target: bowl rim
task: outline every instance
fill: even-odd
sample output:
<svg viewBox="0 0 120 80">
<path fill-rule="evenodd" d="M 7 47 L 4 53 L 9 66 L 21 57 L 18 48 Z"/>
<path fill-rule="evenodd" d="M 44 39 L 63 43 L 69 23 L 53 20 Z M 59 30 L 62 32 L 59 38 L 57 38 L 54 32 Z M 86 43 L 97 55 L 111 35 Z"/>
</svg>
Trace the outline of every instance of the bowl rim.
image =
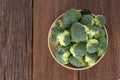
<svg viewBox="0 0 120 80">
<path fill-rule="evenodd" d="M 52 27 L 54 27 L 56 21 L 60 19 L 64 14 L 65 13 L 62 14 L 55 19 L 49 29 L 48 36 L 48 46 L 50 53 L 56 62 L 62 66 L 68 69 L 73 70 L 85 70 L 93 67 L 100 62 L 105 55 L 108 49 L 108 43 L 109 39 L 108 41 L 109 37 L 108 39 L 108 33 L 106 27 L 104 25 L 104 29 L 106 34 L 107 43 L 107 47 L 106 50 L 102 56 L 100 56 L 100 58 L 96 61 L 94 65 L 80 68 L 81 67 L 76 68 L 78 67 L 70 67 L 59 62 L 56 58 L 54 54 L 51 49 L 50 44 L 50 32 Z M 97 16 L 96 15 L 92 13 L 93 16 Z M 80 11 L 82 10 L 78 10 L 76 11 Z M 52 44 L 53 44 L 53 43 L 52 42 Z"/>
</svg>

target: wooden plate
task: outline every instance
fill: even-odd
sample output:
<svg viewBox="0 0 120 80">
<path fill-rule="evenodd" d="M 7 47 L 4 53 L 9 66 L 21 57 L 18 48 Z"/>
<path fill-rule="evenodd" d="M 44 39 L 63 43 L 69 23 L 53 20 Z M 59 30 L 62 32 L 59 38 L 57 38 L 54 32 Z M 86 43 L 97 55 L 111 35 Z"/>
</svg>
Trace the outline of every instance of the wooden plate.
<svg viewBox="0 0 120 80">
<path fill-rule="evenodd" d="M 49 32 L 51 32 L 51 28 L 55 26 L 55 22 L 61 18 L 64 14 L 63 14 L 59 16 L 52 24 L 49 30 L 48 37 L 48 47 L 51 54 L 55 61 L 56 61 L 62 66 L 69 69 L 74 70 L 84 70 L 90 68 L 94 66 L 99 62 L 100 62 L 100 61 L 104 56 L 107 50 L 106 48 L 106 50 L 102 56 L 98 59 L 94 65 L 86 67 L 81 68 L 77 68 L 69 64 L 67 65 L 62 64 L 56 59 L 55 55 L 56 47 L 58 42 L 57 41 L 54 45 L 50 40 L 51 33 Z M 107 43 L 107 48 L 108 46 L 108 35 L 105 25 L 104 28 L 106 33 Z M 95 16 L 94 13 L 93 16 Z M 80 11 L 79 9 L 78 11 Z"/>
</svg>

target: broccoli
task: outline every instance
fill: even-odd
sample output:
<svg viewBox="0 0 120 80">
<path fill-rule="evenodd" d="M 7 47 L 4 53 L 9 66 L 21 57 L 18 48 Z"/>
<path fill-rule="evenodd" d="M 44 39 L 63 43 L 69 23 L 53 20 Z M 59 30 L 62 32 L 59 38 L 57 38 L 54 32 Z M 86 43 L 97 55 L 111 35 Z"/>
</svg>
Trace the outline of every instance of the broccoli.
<svg viewBox="0 0 120 80">
<path fill-rule="evenodd" d="M 98 56 L 100 56 L 106 51 L 107 45 L 107 41 L 105 37 L 100 38 L 98 39 L 99 43 L 99 47 L 97 53 L 98 51 Z"/>
<path fill-rule="evenodd" d="M 66 11 L 63 16 L 62 18 L 63 22 L 64 28 L 67 28 L 71 26 L 71 24 L 77 21 L 81 18 L 81 13 L 78 11 L 74 9 L 69 9 L 71 10 Z"/>
<path fill-rule="evenodd" d="M 52 29 L 51 27 L 51 34 L 56 35 L 63 32 L 64 30 L 59 26 L 55 25 Z"/>
<path fill-rule="evenodd" d="M 64 26 L 62 20 L 61 19 L 57 21 L 56 20 L 55 25 L 61 28 L 62 29 L 64 29 Z"/>
<path fill-rule="evenodd" d="M 77 59 L 72 56 L 70 56 L 69 59 L 70 64 L 71 64 L 76 67 L 82 67 L 86 66 L 85 61 L 84 63 L 83 59 Z"/>
<path fill-rule="evenodd" d="M 51 34 L 50 39 L 52 43 L 55 43 L 57 39 L 57 35 L 63 32 L 64 31 L 60 26 L 56 25 L 52 28 L 51 29 Z"/>
<path fill-rule="evenodd" d="M 95 53 L 98 49 L 99 43 L 98 45 L 98 40 L 94 39 L 89 39 L 91 40 L 88 40 L 86 47 L 87 47 L 87 51 L 90 55 L 91 54 Z"/>
<path fill-rule="evenodd" d="M 95 53 L 93 54 L 86 54 L 85 57 L 85 62 L 87 62 L 89 66 L 94 65 L 97 59 L 97 54 Z"/>
<path fill-rule="evenodd" d="M 77 43 L 72 46 L 71 45 L 70 51 L 73 56 L 77 59 L 80 59 L 78 58 L 82 57 L 87 53 L 86 48 L 86 43 L 84 42 L 79 42 L 81 43 Z"/>
<path fill-rule="evenodd" d="M 94 65 L 99 58 L 104 54 L 107 48 L 108 42 L 107 42 L 105 29 L 104 27 L 106 23 L 105 17 L 101 15 L 94 16 L 90 10 L 89 9 L 85 9 L 81 11 L 75 10 L 76 9 L 71 9 L 67 11 L 66 11 L 62 17 L 55 22 L 54 21 L 55 26 L 52 27 L 50 31 L 51 31 L 50 38 L 51 42 L 55 44 L 56 45 L 57 43 L 55 54 L 56 59 L 61 63 L 65 65 L 69 65 L 73 66 L 77 68 L 78 67 L 80 68 Z"/>
<path fill-rule="evenodd" d="M 50 41 L 53 43 L 57 42 L 56 41 L 56 35 L 51 34 Z"/>
<path fill-rule="evenodd" d="M 90 29 L 87 31 L 87 33 L 89 37 L 89 38 L 93 38 L 93 37 L 97 38 L 105 36 L 105 30 L 101 28 L 90 25 L 88 25 L 86 26 Z"/>
<path fill-rule="evenodd" d="M 66 30 L 63 31 L 63 32 L 58 35 L 57 34 L 57 39 L 60 43 L 61 45 L 65 46 L 69 45 L 71 41 L 70 37 L 70 33 Z"/>
<path fill-rule="evenodd" d="M 97 15 L 94 20 L 96 26 L 100 27 L 104 27 L 106 23 L 106 20 L 104 16 L 102 15 Z"/>
<path fill-rule="evenodd" d="M 93 16 L 91 15 L 82 15 L 81 20 L 80 18 L 80 23 L 86 25 L 88 24 L 92 24 L 93 22 Z"/>
<path fill-rule="evenodd" d="M 88 9 L 83 9 L 80 13 L 83 15 L 89 14 L 90 15 L 93 13 Z"/>
<path fill-rule="evenodd" d="M 77 22 L 73 23 L 73 24 L 71 28 L 71 32 L 70 30 L 71 34 L 71 37 L 73 42 L 85 41 L 87 38 L 87 34 L 86 34 L 84 26 L 78 22 Z"/>
<path fill-rule="evenodd" d="M 60 45 L 57 46 L 56 54 L 56 58 L 60 63 L 64 64 L 68 64 L 69 62 L 68 63 L 68 58 L 70 55 L 70 53 L 68 49 L 69 49 L 69 47 L 65 47 Z"/>
</svg>

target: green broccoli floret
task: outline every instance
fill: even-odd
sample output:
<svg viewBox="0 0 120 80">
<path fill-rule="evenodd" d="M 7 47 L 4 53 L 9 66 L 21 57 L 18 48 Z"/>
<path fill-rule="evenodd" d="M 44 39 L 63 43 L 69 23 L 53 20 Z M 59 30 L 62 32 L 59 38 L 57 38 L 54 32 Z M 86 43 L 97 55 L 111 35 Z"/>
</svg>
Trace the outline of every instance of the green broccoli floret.
<svg viewBox="0 0 120 80">
<path fill-rule="evenodd" d="M 56 25 L 52 28 L 51 29 L 51 34 L 50 39 L 52 43 L 55 43 L 57 39 L 57 35 L 63 32 L 64 31 L 60 26 Z"/>
<path fill-rule="evenodd" d="M 62 20 L 60 19 L 61 20 L 57 20 L 55 23 L 55 25 L 61 28 L 62 29 L 64 29 L 64 26 Z"/>
<path fill-rule="evenodd" d="M 105 37 L 100 38 L 98 39 L 99 43 L 99 47 L 97 53 L 98 51 L 98 56 L 100 56 L 106 51 L 107 45 L 107 41 Z"/>
<path fill-rule="evenodd" d="M 86 47 L 87 47 L 87 51 L 89 54 L 93 54 L 94 53 L 98 50 L 98 45 L 99 47 L 98 41 L 95 39 L 91 39 L 89 40 L 88 41 Z"/>
<path fill-rule="evenodd" d="M 71 40 L 70 37 L 70 33 L 66 30 L 63 31 L 63 32 L 58 35 L 57 36 L 57 40 L 59 41 L 62 46 L 66 46 L 70 44 Z"/>
<path fill-rule="evenodd" d="M 86 26 L 90 29 L 87 31 L 87 33 L 89 37 L 89 38 L 93 38 L 93 37 L 97 38 L 105 36 L 105 30 L 101 28 L 90 25 L 88 25 Z"/>
<path fill-rule="evenodd" d="M 88 9 L 83 9 L 80 13 L 83 15 L 89 14 L 90 15 L 93 13 Z"/>
<path fill-rule="evenodd" d="M 57 47 L 56 53 L 56 57 L 59 62 L 63 64 L 68 64 L 69 63 L 68 58 L 70 55 L 70 53 L 68 49 L 69 49 L 69 46 L 66 47 L 59 45 Z"/>
<path fill-rule="evenodd" d="M 80 59 L 78 58 L 82 57 L 87 53 L 86 48 L 86 43 L 84 42 L 79 42 L 81 43 L 77 43 L 72 46 L 71 45 L 70 51 L 73 56 L 77 59 Z"/>
<path fill-rule="evenodd" d="M 64 28 L 70 27 L 72 23 L 76 22 L 77 21 L 81 18 L 81 13 L 78 11 L 74 9 L 69 9 L 71 10 L 67 10 L 64 14 L 62 18 L 63 22 Z"/>
<path fill-rule="evenodd" d="M 51 34 L 56 35 L 63 32 L 65 30 L 61 29 L 62 28 L 56 25 L 54 26 L 56 27 L 51 28 Z"/>
<path fill-rule="evenodd" d="M 85 31 L 85 29 L 83 25 L 77 22 L 76 22 L 72 25 L 71 29 L 70 33 L 71 31 L 71 37 L 73 42 L 85 41 L 87 39 L 87 35 Z"/>
<path fill-rule="evenodd" d="M 76 67 L 82 67 L 86 66 L 86 65 L 83 60 L 84 59 L 80 59 L 80 60 L 75 58 L 72 56 L 70 56 L 69 59 L 70 64 L 71 64 Z"/>
<path fill-rule="evenodd" d="M 95 25 L 99 27 L 104 27 L 106 23 L 106 20 L 104 16 L 102 15 L 97 15 L 94 19 Z"/>
<path fill-rule="evenodd" d="M 97 54 L 95 53 L 93 54 L 86 54 L 85 57 L 85 62 L 87 62 L 89 66 L 90 66 L 94 65 L 97 59 Z"/>
<path fill-rule="evenodd" d="M 86 25 L 88 24 L 92 24 L 93 20 L 93 16 L 91 15 L 82 15 L 81 20 L 80 18 L 80 23 Z"/>
<path fill-rule="evenodd" d="M 56 41 L 56 35 L 51 34 L 50 41 L 53 43 L 57 42 Z"/>
</svg>

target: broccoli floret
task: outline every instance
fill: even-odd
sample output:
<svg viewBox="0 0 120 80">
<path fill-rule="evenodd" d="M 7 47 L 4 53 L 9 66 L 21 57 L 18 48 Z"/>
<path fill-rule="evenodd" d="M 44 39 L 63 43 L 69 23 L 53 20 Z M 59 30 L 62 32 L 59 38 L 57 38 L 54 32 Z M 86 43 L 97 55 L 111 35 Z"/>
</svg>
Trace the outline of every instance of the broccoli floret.
<svg viewBox="0 0 120 80">
<path fill-rule="evenodd" d="M 71 10 L 67 10 L 64 14 L 62 18 L 63 22 L 64 28 L 70 27 L 72 23 L 76 22 L 77 21 L 81 18 L 81 13 L 78 11 L 74 9 L 69 9 Z"/>
<path fill-rule="evenodd" d="M 83 9 L 80 13 L 83 15 L 89 14 L 90 15 L 93 13 L 88 9 Z"/>
<path fill-rule="evenodd" d="M 86 43 L 84 42 L 79 42 L 81 43 L 77 43 L 72 46 L 71 45 L 70 51 L 73 56 L 77 59 L 80 59 L 78 58 L 82 57 L 87 53 L 86 48 Z"/>
<path fill-rule="evenodd" d="M 55 25 L 61 28 L 62 29 L 64 29 L 64 26 L 62 20 L 60 19 L 61 20 L 57 20 L 55 23 Z"/>
<path fill-rule="evenodd" d="M 57 47 L 56 53 L 56 57 L 59 62 L 63 64 L 68 64 L 69 63 L 68 58 L 70 55 L 70 53 L 68 49 L 69 49 L 69 46 L 66 47 L 59 45 Z"/>
<path fill-rule="evenodd" d="M 93 38 L 93 37 L 97 38 L 105 36 L 105 30 L 101 28 L 90 25 L 88 25 L 86 26 L 90 29 L 87 31 L 87 33 L 89 37 L 89 38 Z"/>
<path fill-rule="evenodd" d="M 64 30 L 59 27 L 60 26 L 54 25 L 56 26 L 52 28 L 51 31 L 52 34 L 56 35 L 63 32 Z"/>
<path fill-rule="evenodd" d="M 106 51 L 107 45 L 107 41 L 105 37 L 100 38 L 98 39 L 99 43 L 99 47 L 97 53 L 98 51 L 98 56 L 100 56 Z"/>
<path fill-rule="evenodd" d="M 70 56 L 69 59 L 70 64 L 71 64 L 76 67 L 82 67 L 86 66 L 86 65 L 83 60 L 84 59 L 77 60 L 79 59 L 77 59 L 72 56 Z"/>
<path fill-rule="evenodd" d="M 57 42 L 56 41 L 56 35 L 51 34 L 50 41 L 53 43 Z"/>
<path fill-rule="evenodd" d="M 85 62 L 87 62 L 89 66 L 94 65 L 97 59 L 97 54 L 95 53 L 93 54 L 86 54 L 85 57 Z"/>
<path fill-rule="evenodd" d="M 57 35 L 63 32 L 64 30 L 60 28 L 60 27 L 55 25 L 55 27 L 51 28 L 51 34 L 50 39 L 52 43 L 55 43 L 57 39 Z"/>
<path fill-rule="evenodd" d="M 87 47 L 87 51 L 90 55 L 91 54 L 95 53 L 98 49 L 99 43 L 98 45 L 98 40 L 94 39 L 89 39 L 91 40 L 88 40 L 86 47 Z"/>
<path fill-rule="evenodd" d="M 104 27 L 106 23 L 106 20 L 104 16 L 102 15 L 97 15 L 94 20 L 96 26 L 100 27 Z"/>
<path fill-rule="evenodd" d="M 66 46 L 70 44 L 71 40 L 70 37 L 70 33 L 66 30 L 64 30 L 64 32 L 59 34 L 58 36 L 57 34 L 57 39 L 60 43 L 62 46 Z"/>
<path fill-rule="evenodd" d="M 80 23 L 85 25 L 90 24 L 92 24 L 93 20 L 93 16 L 91 15 L 82 15 L 80 22 Z"/>
<path fill-rule="evenodd" d="M 98 28 L 98 32 L 99 32 L 96 36 L 95 34 L 95 38 L 98 38 L 106 36 L 105 35 L 105 30 L 101 28 Z"/>
<path fill-rule="evenodd" d="M 71 29 L 70 33 L 71 31 L 71 37 L 73 42 L 85 41 L 87 39 L 87 35 L 85 31 L 85 29 L 83 25 L 77 22 L 76 22 L 72 25 Z"/>
</svg>

